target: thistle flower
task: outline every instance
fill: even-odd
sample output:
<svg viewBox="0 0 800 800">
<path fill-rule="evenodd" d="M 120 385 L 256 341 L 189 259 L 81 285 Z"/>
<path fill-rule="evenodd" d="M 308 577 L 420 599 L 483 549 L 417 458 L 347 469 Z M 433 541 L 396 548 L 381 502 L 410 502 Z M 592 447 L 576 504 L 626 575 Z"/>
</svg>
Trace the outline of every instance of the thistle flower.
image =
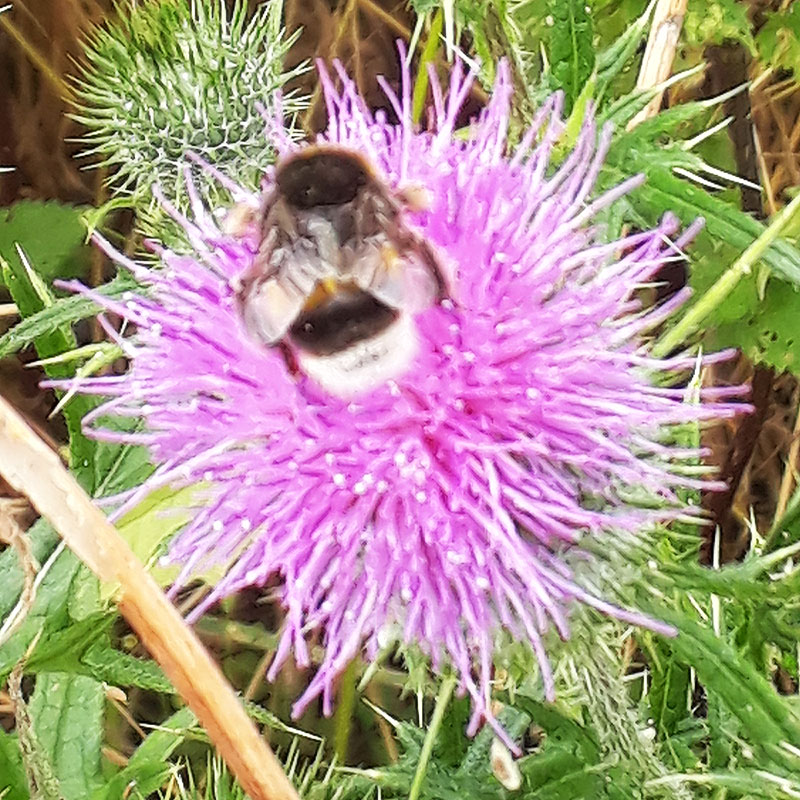
<svg viewBox="0 0 800 800">
<path fill-rule="evenodd" d="M 437 671 L 450 664 L 473 701 L 472 731 L 490 712 L 488 703 L 494 645 L 503 632 L 530 644 L 539 660 L 546 696 L 553 697 L 553 680 L 542 638 L 550 625 L 567 638 L 569 607 L 576 602 L 666 634 L 670 627 L 612 604 L 575 578 L 567 553 L 581 553 L 581 537 L 632 537 L 649 524 L 688 513 L 678 496 L 682 488 L 714 488 L 713 482 L 690 477 L 680 467 L 699 453 L 670 446 L 664 436 L 673 425 L 732 415 L 744 407 L 726 399 L 740 390 L 719 390 L 703 404 L 684 404 L 682 389 L 659 386 L 653 377 L 693 365 L 690 358 L 655 359 L 641 342 L 642 334 L 680 307 L 683 291 L 656 309 L 641 310 L 633 295 L 693 234 L 677 237 L 677 221 L 668 215 L 658 228 L 605 244 L 591 219 L 639 182 L 635 177 L 594 200 L 589 198 L 611 135 L 587 118 L 573 149 L 555 170 L 548 162 L 562 130 L 560 95 L 543 105 L 523 142 L 510 154 L 506 134 L 512 92 L 506 67 L 501 64 L 491 100 L 464 138 L 453 131 L 472 79 L 455 66 L 446 98 L 435 87 L 430 132 L 417 132 L 411 122 L 408 74 L 400 98 L 384 87 L 400 123 L 367 110 L 354 85 L 340 69 L 341 90 L 321 71 L 330 124 L 321 141 L 357 150 L 392 189 L 422 184 L 430 198 L 427 209 L 406 214 L 408 224 L 431 245 L 450 270 L 455 302 L 435 305 L 414 315 L 418 352 L 402 373 L 370 390 L 345 399 L 325 391 L 309 376 L 292 372 L 279 348 L 268 348 L 249 334 L 235 300 L 236 287 L 257 254 L 259 233 L 227 234 L 194 196 L 193 221 L 174 213 L 197 251 L 189 256 L 161 250 L 164 270 L 146 271 L 98 240 L 109 255 L 151 287 L 150 295 L 117 302 L 79 289 L 136 326 L 136 336 L 121 341 L 133 361 L 129 375 L 91 379 L 81 389 L 112 397 L 85 420 L 93 425 L 112 415 L 142 419 L 144 434 L 92 430 L 98 438 L 147 444 L 159 468 L 115 512 L 119 517 L 156 486 L 207 486 L 205 501 L 172 543 L 168 559 L 183 566 L 176 585 L 213 564 L 230 567 L 193 617 L 230 593 L 277 578 L 286 620 L 269 676 L 273 679 L 291 652 L 300 667 L 311 664 L 307 636 L 317 631 L 325 654 L 294 712 L 299 715 L 319 694 L 329 714 L 334 679 L 362 649 L 372 659 L 393 640 L 417 643 Z M 238 202 L 256 206 L 259 199 L 218 175 Z M 650 499 L 646 505 L 630 501 L 631 488 Z M 283 154 L 302 146 L 278 137 Z"/>
</svg>

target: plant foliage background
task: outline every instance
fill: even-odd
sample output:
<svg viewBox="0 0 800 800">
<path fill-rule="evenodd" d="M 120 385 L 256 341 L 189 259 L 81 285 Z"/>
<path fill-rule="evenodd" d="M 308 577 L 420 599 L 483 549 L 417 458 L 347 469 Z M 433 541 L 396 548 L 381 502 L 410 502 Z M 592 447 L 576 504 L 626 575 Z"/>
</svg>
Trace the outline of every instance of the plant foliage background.
<svg viewBox="0 0 800 800">
<path fill-rule="evenodd" d="M 287 669 L 273 686 L 262 680 L 281 619 L 269 597 L 247 592 L 202 618 L 196 626 L 276 748 L 304 798 L 639 798 L 800 798 L 800 573 L 800 491 L 796 487 L 800 425 L 800 217 L 721 298 L 712 291 L 800 186 L 800 3 L 775 0 L 690 0 L 661 113 L 628 129 L 653 94 L 635 89 L 653 10 L 640 0 L 466 0 L 399 3 L 358 0 L 220 4 L 211 0 L 121 3 L 20 0 L 0 15 L 3 126 L 0 204 L 0 389 L 65 456 L 85 489 L 99 497 L 137 485 L 150 471 L 145 452 L 88 441 L 79 428 L 92 399 L 54 396 L 37 388 L 38 379 L 125 369 L 123 355 L 93 320 L 94 304 L 58 290 L 56 279 L 77 276 L 117 296 L 132 286 L 85 243 L 85 228 L 100 226 L 123 250 L 137 251 L 144 232 L 181 242 L 153 205 L 149 185 L 156 178 L 181 206 L 179 156 L 188 145 L 251 186 L 271 159 L 255 101 L 283 84 L 289 120 L 298 134 L 318 129 L 325 119 L 307 59 L 341 57 L 371 103 L 382 103 L 374 76 L 398 77 L 394 38 L 407 39 L 417 67 L 430 63 L 443 76 L 449 57 L 480 58 L 483 88 L 489 86 L 498 57 L 510 59 L 516 86 L 515 130 L 522 130 L 542 97 L 562 88 L 571 116 L 564 145 L 591 101 L 616 132 L 600 185 L 643 171 L 647 182 L 606 215 L 609 238 L 626 227 L 649 226 L 670 208 L 687 224 L 702 214 L 707 224 L 685 263 L 666 272 L 652 299 L 690 283 L 702 313 L 691 340 L 703 348 L 740 347 L 736 363 L 694 378 L 705 383 L 749 380 L 755 413 L 701 435 L 730 490 L 712 497 L 689 497 L 708 508 L 708 527 L 660 530 L 645 550 L 612 552 L 610 583 L 619 570 L 633 576 L 624 600 L 676 625 L 681 634 L 668 641 L 583 612 L 576 615 L 572 642 L 553 645 L 558 702 L 544 704 L 528 654 L 511 645 L 500 656 L 496 695 L 501 720 L 523 746 L 519 789 L 505 776 L 490 730 L 466 739 L 467 702 L 445 697 L 413 651 L 372 666 L 354 662 L 342 680 L 336 715 L 329 721 L 312 710 L 291 727 L 288 707 L 308 676 Z M 168 682 L 115 612 L 100 586 L 25 504 L 0 486 L 0 799 L 235 798 L 241 795 Z M 181 498 L 157 492 L 119 525 L 142 557 L 153 562 L 180 521 L 165 515 Z M 433 756 L 421 770 L 421 753 L 433 719 Z M 418 78 L 414 106 L 421 111 L 427 85 Z M 33 569 L 38 569 L 34 602 L 25 601 Z M 478 89 L 470 101 L 476 112 L 486 96 Z M 199 583 L 178 602 L 205 591 Z"/>
</svg>

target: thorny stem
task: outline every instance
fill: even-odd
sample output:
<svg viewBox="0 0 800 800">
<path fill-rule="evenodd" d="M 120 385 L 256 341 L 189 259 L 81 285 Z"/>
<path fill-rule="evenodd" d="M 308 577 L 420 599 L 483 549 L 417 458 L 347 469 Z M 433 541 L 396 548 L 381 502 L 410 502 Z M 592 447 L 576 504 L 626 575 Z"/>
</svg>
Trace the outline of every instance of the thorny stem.
<svg viewBox="0 0 800 800">
<path fill-rule="evenodd" d="M 692 306 L 676 325 L 666 332 L 662 338 L 654 344 L 651 352 L 653 356 L 658 358 L 666 356 L 698 329 L 703 320 L 721 304 L 738 284 L 743 277 L 750 274 L 754 266 L 800 208 L 800 194 L 774 216 L 768 228 L 756 239 L 734 263 Z"/>
<path fill-rule="evenodd" d="M 456 679 L 454 675 L 444 679 L 437 696 L 434 711 L 425 737 L 409 794 L 408 800 L 418 800 L 438 733 L 441 727 L 446 709 L 449 703 L 456 685 Z"/>
</svg>

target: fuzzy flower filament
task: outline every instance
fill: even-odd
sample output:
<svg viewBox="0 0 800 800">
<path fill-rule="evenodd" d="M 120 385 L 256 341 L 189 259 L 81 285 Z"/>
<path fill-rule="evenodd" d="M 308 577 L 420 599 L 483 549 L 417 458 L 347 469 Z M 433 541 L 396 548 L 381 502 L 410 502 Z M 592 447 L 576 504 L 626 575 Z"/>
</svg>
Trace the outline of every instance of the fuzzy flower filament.
<svg viewBox="0 0 800 800">
<path fill-rule="evenodd" d="M 362 651 L 371 659 L 396 639 L 418 645 L 438 672 L 450 664 L 474 703 L 471 730 L 488 717 L 494 646 L 503 632 L 530 644 L 538 658 L 547 697 L 555 691 L 543 638 L 550 625 L 567 638 L 569 607 L 576 602 L 666 634 L 672 629 L 637 612 L 620 609 L 575 579 L 565 552 L 580 553 L 580 538 L 634 535 L 653 523 L 687 513 L 678 490 L 715 487 L 713 482 L 687 476 L 679 467 L 700 454 L 664 443 L 671 426 L 733 415 L 744 407 L 728 399 L 740 389 L 718 390 L 702 404 L 686 404 L 683 390 L 656 385 L 653 375 L 691 366 L 691 358 L 654 359 L 641 342 L 642 335 L 681 305 L 685 293 L 644 312 L 633 296 L 693 234 L 676 238 L 678 222 L 668 215 L 658 228 L 606 244 L 591 220 L 639 181 L 636 177 L 597 199 L 590 198 L 610 136 L 588 117 L 571 152 L 555 170 L 549 163 L 562 130 L 560 96 L 542 106 L 529 133 L 511 154 L 506 135 L 512 91 L 506 67 L 501 65 L 491 100 L 465 137 L 454 137 L 455 121 L 473 80 L 455 67 L 446 97 L 433 85 L 432 127 L 422 133 L 412 126 L 408 75 L 400 98 L 386 90 L 399 124 L 367 109 L 352 82 L 340 71 L 341 90 L 322 72 L 330 125 L 321 140 L 360 152 L 393 191 L 421 184 L 431 200 L 427 209 L 407 214 L 407 223 L 436 249 L 451 278 L 453 299 L 415 314 L 418 353 L 404 374 L 348 399 L 327 393 L 309 377 L 292 373 L 279 349 L 266 347 L 248 335 L 235 300 L 235 286 L 256 257 L 259 233 L 227 234 L 194 197 L 194 219 L 179 218 L 196 250 L 190 256 L 162 251 L 163 269 L 148 271 L 99 243 L 118 262 L 153 290 L 118 303 L 82 290 L 136 326 L 136 337 L 122 341 L 133 359 L 128 376 L 84 381 L 81 389 L 111 397 L 87 419 L 95 436 L 147 444 L 159 469 L 144 485 L 121 500 L 118 517 L 156 487 L 206 484 L 204 501 L 172 543 L 168 559 L 184 567 L 176 587 L 198 571 L 223 563 L 228 571 L 193 615 L 195 619 L 221 597 L 277 578 L 286 624 L 268 676 L 273 679 L 291 653 L 302 667 L 311 665 L 307 638 L 318 635 L 325 655 L 294 711 L 298 715 L 319 695 L 330 714 L 335 677 Z M 141 418 L 147 429 L 137 436 L 110 432 L 97 423 L 110 415 Z M 256 207 L 259 198 L 233 186 L 237 199 Z M 638 504 L 629 499 L 632 488 L 657 502 Z M 302 146 L 282 138 L 283 156 Z"/>
</svg>

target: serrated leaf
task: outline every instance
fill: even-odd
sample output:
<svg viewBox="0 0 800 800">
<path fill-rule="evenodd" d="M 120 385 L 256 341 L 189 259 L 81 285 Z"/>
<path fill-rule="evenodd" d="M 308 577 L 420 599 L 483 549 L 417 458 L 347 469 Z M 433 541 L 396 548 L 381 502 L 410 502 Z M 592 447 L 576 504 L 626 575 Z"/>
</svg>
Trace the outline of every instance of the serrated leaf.
<svg viewBox="0 0 800 800">
<path fill-rule="evenodd" d="M 100 764 L 104 694 L 102 684 L 90 678 L 64 673 L 42 673 L 37 676 L 35 689 L 28 707 L 39 745 L 49 757 L 65 800 L 85 800 L 101 783 Z"/>
<path fill-rule="evenodd" d="M 632 59 L 643 38 L 651 17 L 651 10 L 649 7 L 644 13 L 634 20 L 632 24 L 626 24 L 613 41 L 603 50 L 597 54 L 595 65 L 597 88 L 596 93 L 598 105 L 602 105 L 605 95 L 610 91 L 612 83 L 621 75 Z M 595 9 L 602 15 L 607 17 L 607 10 Z M 630 19 L 630 15 L 626 15 L 626 21 Z"/>
<path fill-rule="evenodd" d="M 24 200 L 0 209 L 0 255 L 15 268 L 23 267 L 15 245 L 20 245 L 40 275 L 49 283 L 56 278 L 78 277 L 84 275 L 88 269 L 90 249 L 85 245 L 85 229 L 81 221 L 81 208 L 50 201 Z"/>
<path fill-rule="evenodd" d="M 738 797 L 767 800 L 786 800 L 800 796 L 800 785 L 795 781 L 763 770 L 751 769 L 739 769 L 734 771 L 718 771 L 699 774 L 689 774 L 669 776 L 659 780 L 651 782 L 651 786 L 666 786 L 684 783 L 690 786 L 704 786 L 716 788 L 722 791 L 731 790 Z M 713 796 L 723 798 L 730 795 L 718 793 Z"/>
<path fill-rule="evenodd" d="M 660 217 L 664 209 L 671 209 L 686 226 L 699 217 L 704 217 L 706 230 L 713 237 L 743 251 L 765 232 L 765 226 L 737 208 L 661 168 L 647 169 L 647 179 L 644 185 L 629 195 L 630 203 L 646 220 L 654 222 Z M 800 251 L 784 239 L 777 239 L 767 250 L 762 260 L 779 276 L 795 284 L 800 284 Z M 634 168 L 644 168 L 644 164 L 637 161 Z"/>
<path fill-rule="evenodd" d="M 33 311 L 2 336 L 0 336 L 0 358 L 7 357 L 31 344 L 40 337 L 51 334 L 66 326 L 95 315 L 101 310 L 94 301 L 79 295 L 72 295 L 67 297 L 56 299 L 52 306 L 38 311 Z M 118 297 L 124 292 L 134 289 L 137 285 L 128 273 L 122 273 L 96 291 L 108 297 Z"/>
<path fill-rule="evenodd" d="M 734 650 L 729 643 L 689 617 L 671 609 L 659 608 L 653 612 L 658 618 L 675 626 L 679 632 L 677 636 L 665 643 L 683 663 L 690 665 L 695 669 L 698 679 L 708 694 L 714 693 L 730 712 L 738 718 L 744 735 L 754 749 L 758 749 L 765 758 L 784 769 L 793 770 L 800 768 L 800 758 L 791 756 L 781 743 L 787 742 L 794 747 L 800 747 L 800 718 L 767 680 L 749 661 Z"/>
<path fill-rule="evenodd" d="M 742 311 L 739 319 L 715 324 L 713 318 L 708 321 L 708 325 L 715 325 L 712 340 L 717 347 L 739 347 L 748 358 L 757 363 L 763 363 L 773 367 L 780 373 L 787 369 L 797 373 L 800 369 L 800 330 L 797 323 L 800 318 L 800 289 L 785 282 L 775 279 L 769 281 L 761 299 L 754 278 L 743 283 L 737 290 L 730 311 L 734 308 Z"/>
<path fill-rule="evenodd" d="M 587 9 L 585 0 L 549 0 L 547 6 L 549 14 L 546 41 L 550 70 L 555 86 L 564 90 L 566 101 L 566 111 L 569 112 L 583 89 L 594 68 L 595 56 L 592 19 Z"/>
<path fill-rule="evenodd" d="M 88 675 L 89 671 L 81 664 L 84 653 L 95 645 L 101 637 L 105 640 L 105 635 L 113 621 L 113 616 L 103 612 L 96 612 L 95 614 L 82 620 L 73 622 L 39 640 L 33 652 L 26 661 L 26 672 L 35 673 L 52 673 L 59 672 Z"/>
<path fill-rule="evenodd" d="M 71 585 L 79 570 L 80 563 L 76 556 L 69 550 L 62 549 L 55 552 L 43 567 L 46 571 L 40 581 L 33 606 L 17 631 L 0 649 L 0 682 L 6 677 L 17 662 L 21 660 L 34 637 L 41 632 L 40 644 L 59 631 L 69 626 L 71 622 L 68 609 Z"/>
<path fill-rule="evenodd" d="M 153 661 L 141 659 L 113 649 L 102 643 L 97 643 L 82 654 L 81 661 L 88 673 L 98 680 L 117 686 L 131 686 L 143 689 L 168 694 L 175 690 L 158 665 Z"/>
</svg>

